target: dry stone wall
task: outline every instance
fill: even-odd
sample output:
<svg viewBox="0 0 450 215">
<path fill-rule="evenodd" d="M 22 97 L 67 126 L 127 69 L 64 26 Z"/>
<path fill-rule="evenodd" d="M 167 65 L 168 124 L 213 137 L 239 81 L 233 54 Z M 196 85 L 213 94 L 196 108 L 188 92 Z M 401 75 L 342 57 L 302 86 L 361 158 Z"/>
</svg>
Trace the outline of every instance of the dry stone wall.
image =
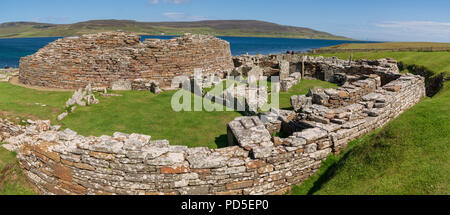
<svg viewBox="0 0 450 215">
<path fill-rule="evenodd" d="M 145 194 L 150 195 L 169 194 L 232 194 L 237 195 L 282 194 L 288 191 L 293 184 L 300 184 L 319 169 L 323 160 L 332 153 L 339 153 L 351 141 L 382 126 L 420 101 L 425 95 L 424 77 L 408 74 L 400 74 L 394 63 L 387 59 L 375 61 L 349 62 L 349 66 L 341 66 L 343 62 L 333 59 L 313 58 L 307 61 L 296 56 L 276 56 L 262 58 L 247 58 L 253 62 L 297 62 L 289 65 L 297 66 L 300 59 L 304 65 L 318 65 L 305 71 L 313 77 L 322 77 L 325 72 L 330 79 L 341 80 L 345 83 L 338 89 L 312 89 L 307 95 L 293 96 L 291 102 L 295 111 L 273 109 L 259 116 L 238 117 L 227 125 L 229 147 L 219 149 L 197 148 L 188 148 L 184 146 L 171 146 L 167 140 L 152 140 L 149 135 L 116 133 L 112 136 L 84 137 L 69 129 L 61 131 L 58 126 L 51 126 L 49 121 L 28 121 L 29 126 L 19 126 L 0 119 L 0 140 L 7 143 L 4 147 L 18 152 L 19 163 L 30 182 L 43 194 Z M 280 131 L 290 136 L 286 138 L 273 137 Z M 290 75 L 294 74 L 298 77 L 298 69 L 290 69 Z"/>
<path fill-rule="evenodd" d="M 12 68 L 8 68 L 10 69 L 0 69 L 0 82 L 8 82 L 10 81 L 12 77 L 17 76 L 18 72 L 19 72 L 18 69 Z"/>
<path fill-rule="evenodd" d="M 8 149 L 18 151 L 19 162 L 29 180 L 42 194 L 146 194 L 150 195 L 167 194 L 233 194 L 237 195 L 268 194 L 282 194 L 289 190 L 293 184 L 300 184 L 317 171 L 323 161 L 330 153 L 342 150 L 348 142 L 381 126 L 418 102 L 425 94 L 424 78 L 406 74 L 371 93 L 354 104 L 334 109 L 325 106 L 309 103 L 303 108 L 316 111 L 295 112 L 273 110 L 269 117 L 239 117 L 228 124 L 229 147 L 219 149 L 197 148 L 188 148 L 184 146 L 171 146 L 167 140 L 153 140 L 148 135 L 116 133 L 112 136 L 84 137 L 68 129 L 60 131 L 58 126 L 51 126 L 49 121 L 30 122 L 29 126 L 18 126 L 3 120 L 0 121 L 0 141 L 6 141 Z M 341 113 L 346 120 L 343 124 L 331 122 L 320 122 L 308 120 L 308 116 L 324 116 L 328 114 L 338 119 Z M 291 128 L 288 138 L 272 137 L 268 128 L 283 129 Z M 382 102 L 386 104 L 378 107 L 366 107 L 364 102 Z"/>
<path fill-rule="evenodd" d="M 77 89 L 86 87 L 90 83 L 94 88 L 101 87 L 110 88 L 114 85 L 131 90 L 131 83 L 136 79 L 157 81 L 162 88 L 170 88 L 172 81 L 176 76 L 189 76 L 193 74 L 195 69 L 200 69 L 205 73 L 220 73 L 234 69 L 229 43 L 220 39 L 210 36 L 187 34 L 183 36 L 169 40 L 162 40 L 150 39 L 140 42 L 140 37 L 119 32 L 104 33 L 60 39 L 46 46 L 33 55 L 22 58 L 20 64 L 19 80 L 22 84 L 55 88 Z"/>
</svg>

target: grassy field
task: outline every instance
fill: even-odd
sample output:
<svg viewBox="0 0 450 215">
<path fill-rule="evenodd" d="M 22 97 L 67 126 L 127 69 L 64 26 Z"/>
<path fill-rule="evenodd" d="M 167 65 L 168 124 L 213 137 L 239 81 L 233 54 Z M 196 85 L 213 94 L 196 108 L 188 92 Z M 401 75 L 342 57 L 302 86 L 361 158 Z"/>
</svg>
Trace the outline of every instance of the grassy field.
<svg viewBox="0 0 450 215">
<path fill-rule="evenodd" d="M 85 107 L 78 107 L 76 111 L 61 122 L 56 122 L 56 118 L 64 109 L 65 101 L 72 96 L 72 92 L 46 92 L 28 89 L 5 83 L 0 83 L 0 112 L 2 116 L 18 121 L 22 119 L 50 119 L 53 123 L 57 123 L 74 130 L 83 135 L 111 135 L 116 131 L 128 133 L 141 133 L 151 135 L 153 140 L 162 139 L 168 139 L 173 145 L 202 146 L 213 148 L 223 147 L 227 145 L 226 130 L 226 124 L 242 114 L 235 112 L 208 112 L 204 111 L 194 112 L 174 112 L 171 107 L 171 99 L 175 91 L 167 91 L 157 96 L 148 92 L 115 92 L 124 96 L 118 97 L 99 97 L 101 104 Z M 192 97 L 199 101 L 201 97 Z"/>
<path fill-rule="evenodd" d="M 127 133 L 139 133 L 151 135 L 153 139 L 167 139 L 174 145 L 185 145 L 190 147 L 201 146 L 215 148 L 227 146 L 226 124 L 242 114 L 232 111 L 215 111 L 211 112 L 203 111 L 190 111 L 174 112 L 171 107 L 171 100 L 176 91 L 167 91 L 157 96 L 147 92 L 136 92 L 132 91 L 114 92 L 123 95 L 119 97 L 99 97 L 100 104 L 84 107 L 79 107 L 71 114 L 61 122 L 57 122 L 56 118 L 64 109 L 65 101 L 72 96 L 72 92 L 50 92 L 33 90 L 6 83 L 0 83 L 0 116 L 19 122 L 23 119 L 50 119 L 54 123 L 60 124 L 86 136 L 112 135 L 116 131 Z M 336 85 L 326 82 L 315 80 L 303 80 L 300 84 L 294 87 L 288 92 L 280 94 L 280 108 L 290 108 L 290 99 L 291 95 L 306 94 L 313 86 L 336 87 Z M 201 97 L 193 96 L 193 100 L 201 101 Z"/>
<path fill-rule="evenodd" d="M 72 96 L 72 92 L 49 92 L 33 90 L 15 86 L 9 83 L 1 82 L 0 85 L 0 117 L 9 118 L 13 120 L 22 119 L 50 119 L 55 120 L 57 115 L 62 112 L 65 105 L 65 101 Z"/>
<path fill-rule="evenodd" d="M 12 152 L 7 151 L 7 150 L 0 146 L 0 195 L 32 195 L 36 194 L 30 186 L 22 172 L 20 168 L 16 159 L 16 154 Z"/>
<path fill-rule="evenodd" d="M 445 82 L 441 91 L 432 98 L 427 97 L 417 105 L 389 123 L 385 127 L 378 129 L 358 140 L 351 142 L 348 148 L 339 155 L 333 155 L 326 159 L 318 173 L 306 181 L 300 186 L 295 186 L 292 194 L 297 195 L 313 194 L 317 195 L 388 194 L 450 194 L 450 123 L 450 82 Z M 450 71 L 450 52 L 357 52 L 353 54 L 354 58 L 372 59 L 390 57 L 402 62 L 426 67 L 435 73 Z M 334 54 L 330 53 L 324 56 L 337 56 L 344 59 L 348 59 L 350 53 L 342 53 Z"/>
</svg>

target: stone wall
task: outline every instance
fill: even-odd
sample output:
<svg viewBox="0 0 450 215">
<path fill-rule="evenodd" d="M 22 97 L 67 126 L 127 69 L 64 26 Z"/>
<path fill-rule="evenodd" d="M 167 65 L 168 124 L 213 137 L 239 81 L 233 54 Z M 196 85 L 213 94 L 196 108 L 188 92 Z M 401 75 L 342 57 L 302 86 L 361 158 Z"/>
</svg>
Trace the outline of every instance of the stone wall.
<svg viewBox="0 0 450 215">
<path fill-rule="evenodd" d="M 189 76 L 194 74 L 194 69 L 201 69 L 205 73 L 221 73 L 234 69 L 229 43 L 211 36 L 195 35 L 187 35 L 169 40 L 162 40 L 150 39 L 140 42 L 141 37 L 118 32 L 111 32 L 77 37 L 70 37 L 58 40 L 41 49 L 35 54 L 22 58 L 20 62 L 20 68 L 19 81 L 24 84 L 45 87 L 74 89 L 83 88 L 91 83 L 93 88 L 102 87 L 110 88 L 113 84 L 131 86 L 132 80 L 139 79 L 157 81 L 163 89 L 171 87 L 172 79 L 177 76 Z"/>
<path fill-rule="evenodd" d="M 0 140 L 9 143 L 5 146 L 18 152 L 19 162 L 30 182 L 44 194 L 215 194 L 251 195 L 256 194 L 282 194 L 289 190 L 293 184 L 299 184 L 317 171 L 323 161 L 330 153 L 342 150 L 348 142 L 383 125 L 417 103 L 425 94 L 424 78 L 405 73 L 395 80 L 379 87 L 353 104 L 337 108 L 330 108 L 312 103 L 303 108 L 312 110 L 298 113 L 291 111 L 272 111 L 270 117 L 248 117 L 239 117 L 228 124 L 228 134 L 230 147 L 218 149 L 198 148 L 188 148 L 184 146 L 171 146 L 167 140 L 151 140 L 150 136 L 135 134 L 116 133 L 112 136 L 84 137 L 68 129 L 59 131 L 57 126 L 51 126 L 45 121 L 31 122 L 28 127 L 14 125 L 5 121 L 0 121 Z M 308 121 L 308 116 L 330 116 L 334 119 L 345 118 L 344 123 Z M 288 138 L 272 137 L 268 128 L 281 129 L 291 128 Z M 366 106 L 364 102 L 380 103 L 382 100 L 384 105 L 376 106 Z"/>
<path fill-rule="evenodd" d="M 8 82 L 12 79 L 11 78 L 18 75 L 19 70 L 14 68 L 10 68 L 8 69 L 0 69 L 0 82 Z"/>
</svg>

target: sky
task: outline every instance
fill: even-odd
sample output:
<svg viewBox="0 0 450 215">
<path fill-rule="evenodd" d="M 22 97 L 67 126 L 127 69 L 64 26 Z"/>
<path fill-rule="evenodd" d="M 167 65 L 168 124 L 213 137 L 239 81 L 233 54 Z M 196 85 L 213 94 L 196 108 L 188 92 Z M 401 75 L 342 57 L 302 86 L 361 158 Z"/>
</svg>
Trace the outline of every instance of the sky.
<svg viewBox="0 0 450 215">
<path fill-rule="evenodd" d="M 87 0 L 0 0 L 0 22 L 26 21 L 65 24 L 97 19 L 121 19 L 152 22 L 161 21 L 185 21 L 241 19 L 246 20 L 257 20 L 273 22 L 278 24 L 310 28 L 360 40 L 383 41 L 413 41 L 450 42 L 450 0 L 378 0 L 374 1 L 358 0 Z"/>
</svg>

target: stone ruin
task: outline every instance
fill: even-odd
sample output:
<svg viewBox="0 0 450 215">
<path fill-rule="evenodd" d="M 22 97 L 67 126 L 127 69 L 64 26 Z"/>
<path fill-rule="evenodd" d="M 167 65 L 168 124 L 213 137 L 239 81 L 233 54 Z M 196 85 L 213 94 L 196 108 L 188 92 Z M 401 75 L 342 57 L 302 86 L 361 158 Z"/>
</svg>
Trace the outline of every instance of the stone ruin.
<svg viewBox="0 0 450 215">
<path fill-rule="evenodd" d="M 73 113 L 76 109 L 76 105 L 83 106 L 81 107 L 97 104 L 99 103 L 99 101 L 95 96 L 93 93 L 93 90 L 90 84 L 84 89 L 81 88 L 74 92 L 73 96 L 67 100 L 67 101 L 65 106 L 67 110 L 60 114 L 57 118 L 58 122 L 62 120 L 70 114 L 68 113 Z"/>
<path fill-rule="evenodd" d="M 291 101 L 295 111 L 273 109 L 269 112 L 253 116 L 238 117 L 227 125 L 229 147 L 217 149 L 210 149 L 202 147 L 190 148 L 183 146 L 171 146 L 167 140 L 153 140 L 148 135 L 116 133 L 112 136 L 84 137 L 69 129 L 61 131 L 59 126 L 51 126 L 49 121 L 32 121 L 26 126 L 15 125 L 5 120 L 0 120 L 0 141 L 5 141 L 8 149 L 17 151 L 20 165 L 30 182 L 41 194 L 145 194 L 150 195 L 191 194 L 238 195 L 283 194 L 290 190 L 293 184 L 300 184 L 319 169 L 323 160 L 332 153 L 339 153 L 349 142 L 382 126 L 420 101 L 425 95 L 424 77 L 399 73 L 394 61 L 390 59 L 371 61 L 346 62 L 333 58 L 306 58 L 299 56 L 275 56 L 253 57 L 245 56 L 239 59 L 248 58 L 256 65 L 260 65 L 266 75 L 280 73 L 279 62 L 285 61 L 289 62 L 289 75 L 299 72 L 304 78 L 315 78 L 340 83 L 341 87 L 337 89 L 311 89 L 308 95 L 292 96 Z M 276 137 L 279 132 L 286 134 L 281 137 Z"/>
<path fill-rule="evenodd" d="M 51 43 L 34 54 L 26 57 L 21 58 L 20 65 L 19 81 L 23 84 L 51 88 L 75 89 L 84 88 L 89 84 L 94 88 L 106 88 L 114 90 L 145 90 L 153 88 L 155 92 L 174 86 L 179 88 L 173 80 L 179 76 L 188 76 L 193 75 L 194 69 L 201 69 L 208 74 L 222 73 L 234 69 L 233 65 L 229 42 L 210 36 L 185 34 L 184 36 L 168 40 L 148 39 L 142 42 L 139 36 L 132 35 L 121 32 L 108 32 L 104 33 L 63 38 Z"/>
<path fill-rule="evenodd" d="M 12 77 L 17 76 L 19 72 L 19 70 L 14 68 L 10 68 L 6 69 L 0 69 L 0 82 L 8 82 L 10 81 Z"/>
</svg>

